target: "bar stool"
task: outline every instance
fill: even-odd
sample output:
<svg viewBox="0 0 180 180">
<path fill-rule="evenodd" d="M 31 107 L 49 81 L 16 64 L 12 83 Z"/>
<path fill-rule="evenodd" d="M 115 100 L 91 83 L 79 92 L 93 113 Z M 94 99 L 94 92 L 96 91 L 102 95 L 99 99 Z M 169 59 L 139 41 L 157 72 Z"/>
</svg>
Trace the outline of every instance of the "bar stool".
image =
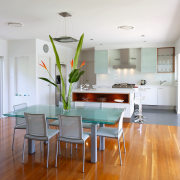
<svg viewBox="0 0 180 180">
<path fill-rule="evenodd" d="M 139 105 L 138 106 L 138 109 L 134 111 L 135 118 L 134 122 L 137 123 L 144 123 L 144 119 L 142 111 L 142 102 L 145 98 L 144 94 L 143 96 L 143 91 L 145 91 L 145 89 L 140 86 L 141 87 L 136 88 L 135 91 L 135 104 Z"/>
</svg>

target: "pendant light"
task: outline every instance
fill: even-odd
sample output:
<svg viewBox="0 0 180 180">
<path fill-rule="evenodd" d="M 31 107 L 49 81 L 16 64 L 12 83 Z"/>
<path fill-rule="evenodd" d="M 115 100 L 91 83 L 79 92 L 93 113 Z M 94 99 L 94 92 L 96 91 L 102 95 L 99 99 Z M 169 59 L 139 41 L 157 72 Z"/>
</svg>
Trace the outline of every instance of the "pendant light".
<svg viewBox="0 0 180 180">
<path fill-rule="evenodd" d="M 78 40 L 72 37 L 66 35 L 66 19 L 67 17 L 71 17 L 72 15 L 70 13 L 66 12 L 60 12 L 62 13 L 57 13 L 64 18 L 65 22 L 65 36 L 63 36 L 56 38 L 52 38 L 56 41 L 62 43 L 66 43 L 77 42 Z"/>
</svg>

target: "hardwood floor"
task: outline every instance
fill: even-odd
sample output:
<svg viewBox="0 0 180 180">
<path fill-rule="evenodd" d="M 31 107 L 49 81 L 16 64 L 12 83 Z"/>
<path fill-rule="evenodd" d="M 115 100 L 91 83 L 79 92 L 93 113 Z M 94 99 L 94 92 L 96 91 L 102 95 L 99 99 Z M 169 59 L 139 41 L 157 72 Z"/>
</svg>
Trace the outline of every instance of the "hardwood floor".
<svg viewBox="0 0 180 180">
<path fill-rule="evenodd" d="M 14 123 L 14 118 L 2 118 L 0 121 L 0 180 L 27 179 L 31 180 L 40 179 L 101 179 L 114 180 L 118 179 L 129 180 L 166 180 L 180 179 L 180 127 L 159 125 L 152 125 L 144 124 L 142 125 L 130 123 L 124 123 L 124 128 L 127 152 L 124 154 L 123 144 L 121 141 L 121 149 L 123 166 L 120 166 L 117 141 L 112 139 L 106 139 L 106 147 L 105 151 L 98 151 L 98 160 L 97 164 L 92 164 L 90 161 L 91 157 L 90 148 L 90 138 L 86 144 L 86 150 L 85 173 L 82 173 L 82 150 L 81 145 L 79 145 L 77 151 L 73 145 L 73 153 L 70 157 L 70 145 L 66 151 L 64 143 L 61 147 L 63 153 L 58 159 L 58 168 L 54 168 L 55 162 L 55 138 L 51 141 L 50 148 L 50 155 L 49 168 L 46 170 L 46 145 L 40 154 L 40 146 L 38 142 L 36 144 L 36 153 L 33 155 L 28 155 L 26 144 L 25 160 L 25 164 L 21 164 L 22 156 L 22 149 L 24 130 L 17 130 L 15 140 L 15 144 L 14 153 L 12 154 L 11 148 Z"/>
</svg>

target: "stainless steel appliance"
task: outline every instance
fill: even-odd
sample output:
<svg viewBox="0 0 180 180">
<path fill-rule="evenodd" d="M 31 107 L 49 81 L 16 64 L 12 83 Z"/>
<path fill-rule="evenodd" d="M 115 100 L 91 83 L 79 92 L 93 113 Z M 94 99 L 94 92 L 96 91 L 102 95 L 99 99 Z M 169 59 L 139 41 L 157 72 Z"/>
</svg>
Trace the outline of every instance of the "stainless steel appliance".
<svg viewBox="0 0 180 180">
<path fill-rule="evenodd" d="M 135 84 L 121 83 L 117 84 L 115 84 L 111 87 L 114 88 L 134 88 L 135 86 Z"/>
<path fill-rule="evenodd" d="M 60 90 L 60 93 L 56 87 L 55 90 L 55 102 L 56 106 L 59 106 L 59 102 L 60 102 L 62 101 L 61 92 L 62 87 L 61 82 L 59 71 L 57 65 L 55 65 L 55 76 L 56 82 Z M 67 84 L 66 82 L 67 72 L 67 68 L 65 64 L 61 64 L 61 69 L 65 85 L 65 88 Z"/>
</svg>

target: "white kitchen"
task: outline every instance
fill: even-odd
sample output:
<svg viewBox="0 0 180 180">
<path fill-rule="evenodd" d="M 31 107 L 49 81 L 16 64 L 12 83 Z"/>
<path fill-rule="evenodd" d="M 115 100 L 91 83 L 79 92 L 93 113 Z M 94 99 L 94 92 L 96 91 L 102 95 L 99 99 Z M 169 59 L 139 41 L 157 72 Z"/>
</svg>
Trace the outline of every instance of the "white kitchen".
<svg viewBox="0 0 180 180">
<path fill-rule="evenodd" d="M 52 0 L 28 1 L 18 0 L 14 2 L 2 0 L 0 8 L 0 155 L 0 176 L 2 180 L 9 179 L 63 179 L 159 179 L 180 179 L 179 169 L 180 155 L 179 151 L 180 143 L 180 43 L 180 0 L 153 0 L 149 1 L 139 0 L 130 0 L 98 1 L 92 0 L 62 1 Z"/>
</svg>

